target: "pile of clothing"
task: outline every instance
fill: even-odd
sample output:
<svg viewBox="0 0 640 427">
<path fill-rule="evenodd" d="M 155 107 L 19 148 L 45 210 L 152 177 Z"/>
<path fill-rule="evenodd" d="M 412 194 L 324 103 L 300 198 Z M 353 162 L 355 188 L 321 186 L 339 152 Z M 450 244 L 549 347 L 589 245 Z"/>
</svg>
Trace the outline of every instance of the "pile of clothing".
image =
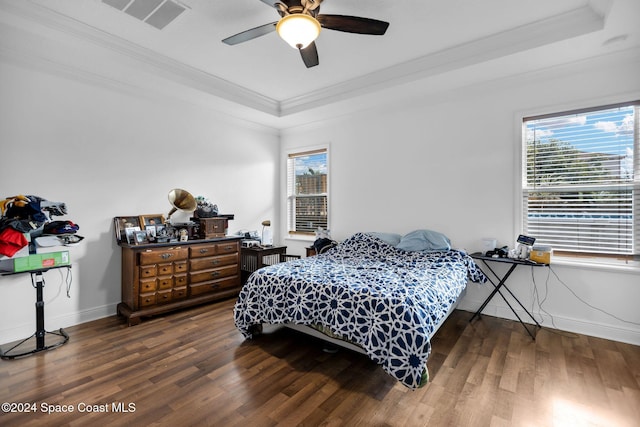
<svg viewBox="0 0 640 427">
<path fill-rule="evenodd" d="M 30 243 L 24 234 L 28 234 L 33 237 L 38 236 L 53 236 L 57 245 L 76 243 L 83 238 L 74 234 L 78 231 L 79 226 L 70 221 L 51 221 L 50 217 L 67 215 L 67 209 L 65 203 L 59 202 L 51 202 L 40 197 L 32 195 L 20 195 L 10 197 L 0 201 L 0 255 L 11 257 Z"/>
</svg>

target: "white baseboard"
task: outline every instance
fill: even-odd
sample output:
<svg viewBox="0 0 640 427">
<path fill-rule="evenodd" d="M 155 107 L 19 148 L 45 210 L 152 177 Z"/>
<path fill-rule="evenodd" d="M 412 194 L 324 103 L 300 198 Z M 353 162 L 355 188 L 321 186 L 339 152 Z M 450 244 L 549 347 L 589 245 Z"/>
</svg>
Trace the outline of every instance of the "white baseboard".
<svg viewBox="0 0 640 427">
<path fill-rule="evenodd" d="M 613 326 L 600 323 L 587 322 L 583 320 L 576 319 L 555 315 L 552 317 L 544 313 L 533 312 L 534 317 L 543 327 L 581 334 L 636 345 L 640 345 L 640 331 L 622 326 Z M 485 308 L 482 313 L 483 314 L 517 321 L 518 320 L 511 310 L 506 306 L 498 306 L 490 303 Z M 458 308 L 465 311 L 474 312 L 481 306 L 483 301 L 465 299 Z M 533 324 L 528 315 L 516 304 L 512 304 L 523 322 Z"/>
<path fill-rule="evenodd" d="M 116 303 L 58 316 L 49 316 L 45 312 L 45 329 L 48 331 L 54 331 L 59 329 L 77 325 L 110 316 L 116 314 Z M 0 344 L 5 344 L 21 340 L 35 334 L 35 321 L 0 329 Z"/>
</svg>

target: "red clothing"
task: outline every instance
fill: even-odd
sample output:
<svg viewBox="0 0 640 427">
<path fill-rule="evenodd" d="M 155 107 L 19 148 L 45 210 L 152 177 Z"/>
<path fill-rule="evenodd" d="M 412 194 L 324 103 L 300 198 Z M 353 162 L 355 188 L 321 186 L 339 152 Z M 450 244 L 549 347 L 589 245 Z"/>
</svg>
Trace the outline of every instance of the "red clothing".
<svg viewBox="0 0 640 427">
<path fill-rule="evenodd" d="M 28 242 L 24 234 L 10 227 L 8 227 L 0 232 L 0 255 L 11 257 L 17 252 L 24 247 L 28 245 Z"/>
</svg>

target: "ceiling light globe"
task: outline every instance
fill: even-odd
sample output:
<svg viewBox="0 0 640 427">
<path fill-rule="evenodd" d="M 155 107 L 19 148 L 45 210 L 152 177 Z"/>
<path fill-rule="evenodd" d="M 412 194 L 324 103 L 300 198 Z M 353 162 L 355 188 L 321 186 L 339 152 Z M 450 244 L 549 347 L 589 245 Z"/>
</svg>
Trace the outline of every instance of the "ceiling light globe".
<svg viewBox="0 0 640 427">
<path fill-rule="evenodd" d="M 318 21 L 310 15 L 296 13 L 284 17 L 276 24 L 276 31 L 283 40 L 296 49 L 304 49 L 316 39 L 320 33 L 321 27 Z"/>
</svg>

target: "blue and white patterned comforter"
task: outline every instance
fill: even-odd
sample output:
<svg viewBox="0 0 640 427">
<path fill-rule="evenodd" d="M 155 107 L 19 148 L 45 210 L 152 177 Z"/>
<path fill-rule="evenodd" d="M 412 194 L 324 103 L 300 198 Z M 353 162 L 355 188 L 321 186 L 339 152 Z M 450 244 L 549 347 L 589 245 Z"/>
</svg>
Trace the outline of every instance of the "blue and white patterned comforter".
<svg viewBox="0 0 640 427">
<path fill-rule="evenodd" d="M 385 371 L 413 390 L 420 386 L 421 377 L 431 350 L 429 336 L 466 286 L 468 279 L 478 282 L 486 282 L 486 277 L 470 257 L 463 252 L 454 250 L 443 252 L 408 252 L 398 249 L 371 235 L 357 233 L 324 254 L 265 267 L 253 273 L 241 291 L 234 309 L 235 324 L 246 338 L 252 338 L 251 326 L 265 323 L 277 324 L 286 322 L 306 325 L 319 324 L 336 334 L 361 346 L 372 360 L 381 365 Z"/>
</svg>

